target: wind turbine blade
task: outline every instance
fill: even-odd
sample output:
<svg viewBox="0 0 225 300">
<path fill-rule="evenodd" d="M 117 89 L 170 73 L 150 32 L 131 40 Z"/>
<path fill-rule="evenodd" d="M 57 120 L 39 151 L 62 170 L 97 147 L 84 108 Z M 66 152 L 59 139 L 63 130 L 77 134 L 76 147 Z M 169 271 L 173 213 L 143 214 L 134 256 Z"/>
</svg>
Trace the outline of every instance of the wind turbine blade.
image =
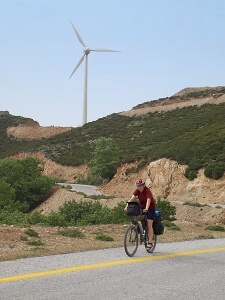
<svg viewBox="0 0 225 300">
<path fill-rule="evenodd" d="M 93 49 L 89 51 L 102 52 L 122 52 L 120 51 L 114 50 L 110 50 L 106 49 L 96 48 L 97 49 Z"/>
<path fill-rule="evenodd" d="M 83 46 L 86 47 L 86 46 L 79 34 L 71 21 L 70 21 L 73 28 L 78 39 Z"/>
<path fill-rule="evenodd" d="M 70 79 L 78 68 L 83 61 L 85 56 L 85 54 L 84 54 L 79 61 L 77 65 L 73 71 L 69 78 Z"/>
</svg>

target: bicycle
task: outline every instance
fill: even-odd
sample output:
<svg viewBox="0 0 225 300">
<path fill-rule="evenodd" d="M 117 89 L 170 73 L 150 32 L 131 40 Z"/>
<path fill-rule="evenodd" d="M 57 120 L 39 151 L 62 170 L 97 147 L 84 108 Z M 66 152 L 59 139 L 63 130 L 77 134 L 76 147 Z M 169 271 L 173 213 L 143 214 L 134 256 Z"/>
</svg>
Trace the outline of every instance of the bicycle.
<svg viewBox="0 0 225 300">
<path fill-rule="evenodd" d="M 144 244 L 145 248 L 148 253 L 152 253 L 155 249 L 157 241 L 157 235 L 153 234 L 153 239 L 152 246 L 149 250 L 147 246 L 148 244 L 148 235 L 147 222 L 147 218 L 146 213 L 142 213 L 142 211 L 140 211 L 140 207 L 138 207 L 138 203 L 132 202 L 128 202 L 128 209 L 130 205 L 130 214 L 132 217 L 131 221 L 131 225 L 128 228 L 125 234 L 124 241 L 124 247 L 126 254 L 130 257 L 134 256 L 138 248 L 139 240 L 140 244 Z M 134 206 L 133 210 L 135 211 L 132 214 L 132 206 Z"/>
</svg>

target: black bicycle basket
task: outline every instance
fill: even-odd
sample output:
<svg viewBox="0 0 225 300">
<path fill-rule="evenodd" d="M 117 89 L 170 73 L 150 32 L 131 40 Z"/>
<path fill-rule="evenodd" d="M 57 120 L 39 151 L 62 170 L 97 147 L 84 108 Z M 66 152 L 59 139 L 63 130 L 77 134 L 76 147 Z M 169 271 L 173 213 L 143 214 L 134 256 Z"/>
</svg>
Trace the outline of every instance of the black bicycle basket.
<svg viewBox="0 0 225 300">
<path fill-rule="evenodd" d="M 127 215 L 132 216 L 136 216 L 140 215 L 140 204 L 136 202 L 128 202 L 127 205 L 128 203 L 127 212 L 126 210 Z"/>
</svg>

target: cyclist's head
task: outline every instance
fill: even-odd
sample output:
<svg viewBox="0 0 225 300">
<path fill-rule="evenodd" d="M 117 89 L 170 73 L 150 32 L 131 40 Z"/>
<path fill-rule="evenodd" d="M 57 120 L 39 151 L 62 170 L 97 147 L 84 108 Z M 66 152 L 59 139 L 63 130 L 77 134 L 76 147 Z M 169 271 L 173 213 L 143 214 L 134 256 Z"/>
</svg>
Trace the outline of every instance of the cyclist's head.
<svg viewBox="0 0 225 300">
<path fill-rule="evenodd" d="M 137 187 L 144 186 L 145 185 L 145 181 L 142 179 L 138 179 L 138 181 L 137 179 L 135 183 Z"/>
</svg>

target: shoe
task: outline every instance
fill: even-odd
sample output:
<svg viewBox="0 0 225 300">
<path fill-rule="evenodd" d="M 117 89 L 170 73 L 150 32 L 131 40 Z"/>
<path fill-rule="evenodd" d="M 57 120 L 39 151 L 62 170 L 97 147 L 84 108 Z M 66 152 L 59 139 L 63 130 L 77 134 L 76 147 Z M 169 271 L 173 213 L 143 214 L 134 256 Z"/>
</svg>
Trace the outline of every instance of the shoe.
<svg viewBox="0 0 225 300">
<path fill-rule="evenodd" d="M 151 249 L 153 245 L 152 243 L 148 243 L 146 248 L 148 251 L 151 250 Z"/>
</svg>

